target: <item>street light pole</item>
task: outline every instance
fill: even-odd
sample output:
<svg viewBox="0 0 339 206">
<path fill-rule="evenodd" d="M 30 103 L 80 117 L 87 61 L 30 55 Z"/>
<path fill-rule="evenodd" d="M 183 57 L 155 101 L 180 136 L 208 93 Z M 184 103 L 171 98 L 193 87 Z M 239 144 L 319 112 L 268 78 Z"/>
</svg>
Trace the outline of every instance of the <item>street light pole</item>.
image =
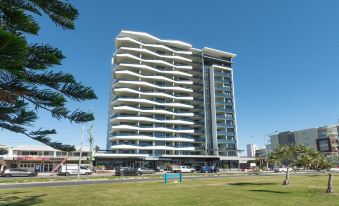
<svg viewBox="0 0 339 206">
<path fill-rule="evenodd" d="M 79 159 L 78 168 L 77 177 L 79 181 L 80 179 L 80 168 L 82 156 L 82 152 L 83 142 L 85 130 L 85 126 L 83 123 L 82 131 L 81 142 L 80 150 Z"/>
<path fill-rule="evenodd" d="M 267 139 L 265 138 L 268 137 L 268 136 L 273 134 L 279 131 L 273 131 L 275 132 L 266 133 L 268 134 L 264 135 L 264 142 L 265 152 L 266 166 L 267 173 L 269 173 L 269 169 L 268 165 L 269 167 L 268 160 L 267 148 L 266 145 L 267 147 L 266 143 Z"/>
<path fill-rule="evenodd" d="M 93 122 L 92 120 L 90 128 L 87 130 L 89 134 L 89 139 L 90 149 L 89 153 L 90 151 L 89 155 L 90 161 L 89 160 L 90 164 L 90 169 L 93 170 L 93 157 L 94 153 L 93 148 L 94 141 L 93 134 Z M 91 107 L 89 110 L 90 114 L 91 113 L 93 109 Z"/>
<path fill-rule="evenodd" d="M 267 146 L 266 148 L 266 135 L 264 138 L 265 155 L 266 163 L 266 168 L 268 174 L 269 172 L 269 170 L 268 165 L 269 167 L 268 163 Z"/>
</svg>

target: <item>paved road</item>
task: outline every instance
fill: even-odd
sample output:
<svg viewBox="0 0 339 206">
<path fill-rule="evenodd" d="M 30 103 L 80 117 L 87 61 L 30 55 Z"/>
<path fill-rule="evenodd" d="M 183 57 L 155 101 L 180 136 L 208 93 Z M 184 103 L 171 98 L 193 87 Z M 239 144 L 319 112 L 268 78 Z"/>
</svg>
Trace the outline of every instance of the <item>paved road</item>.
<svg viewBox="0 0 339 206">
<path fill-rule="evenodd" d="M 153 182 L 164 181 L 160 178 L 157 178 L 150 177 L 146 178 L 128 178 L 122 179 L 100 180 L 82 180 L 78 181 L 74 180 L 70 181 L 46 182 L 36 183 L 21 183 L 1 184 L 0 186 L 0 190 L 3 189 L 15 189 L 22 188 L 43 187 L 57 187 L 66 186 L 83 185 L 104 184 L 120 183 L 137 182 Z M 236 175 L 214 176 L 184 176 L 184 179 L 209 179 L 222 178 L 243 177 L 248 177 L 269 176 L 266 174 L 258 175 L 254 175 L 234 174 Z M 314 173 L 310 174 L 290 174 L 293 175 L 314 175 Z M 277 175 L 286 175 L 282 173 L 279 174 L 274 174 L 274 176 Z M 315 173 L 318 174 L 320 173 Z"/>
</svg>

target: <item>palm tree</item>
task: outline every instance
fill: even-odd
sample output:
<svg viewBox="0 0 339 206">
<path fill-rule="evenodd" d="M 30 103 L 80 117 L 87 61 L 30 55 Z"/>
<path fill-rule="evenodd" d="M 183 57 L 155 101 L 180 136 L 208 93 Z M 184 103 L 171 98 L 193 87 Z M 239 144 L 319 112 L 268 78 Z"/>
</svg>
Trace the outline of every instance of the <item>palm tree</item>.
<svg viewBox="0 0 339 206">
<path fill-rule="evenodd" d="M 296 166 L 298 162 L 297 160 L 298 154 L 296 151 L 298 150 L 298 146 L 292 145 L 280 145 L 279 147 L 273 150 L 274 151 L 269 154 L 268 160 L 271 162 L 281 166 L 285 166 L 287 167 L 285 179 L 282 184 L 284 185 L 288 185 L 290 183 L 289 180 L 289 171 L 291 167 Z"/>
<path fill-rule="evenodd" d="M 325 156 L 321 153 L 317 151 L 312 148 L 301 145 L 282 145 L 277 148 L 273 150 L 273 151 L 269 156 L 269 161 L 279 165 L 286 166 L 287 168 L 285 179 L 283 182 L 283 185 L 289 185 L 289 168 L 295 166 L 301 166 L 307 168 L 311 168 L 320 170 L 321 169 L 328 169 L 332 167 L 333 163 Z M 326 192 L 330 194 L 334 194 L 333 184 L 332 186 L 333 178 L 333 173 L 329 172 L 327 188 Z"/>
<path fill-rule="evenodd" d="M 320 169 L 328 169 L 332 167 L 333 165 L 333 163 L 326 157 L 322 154 L 320 154 L 317 160 L 319 170 Z M 335 192 L 333 188 L 333 176 L 334 176 L 331 172 L 331 170 L 329 170 L 328 175 L 328 181 L 326 193 L 330 194 L 334 194 Z"/>
<path fill-rule="evenodd" d="M 299 153 L 299 160 L 298 164 L 303 166 L 307 168 L 311 168 L 319 170 L 324 169 L 328 169 L 332 167 L 332 164 L 326 156 L 312 148 L 299 145 L 298 148 L 297 152 Z M 334 193 L 334 192 L 332 184 L 333 178 L 333 173 L 329 172 L 327 188 L 326 192 L 329 193 Z"/>
</svg>

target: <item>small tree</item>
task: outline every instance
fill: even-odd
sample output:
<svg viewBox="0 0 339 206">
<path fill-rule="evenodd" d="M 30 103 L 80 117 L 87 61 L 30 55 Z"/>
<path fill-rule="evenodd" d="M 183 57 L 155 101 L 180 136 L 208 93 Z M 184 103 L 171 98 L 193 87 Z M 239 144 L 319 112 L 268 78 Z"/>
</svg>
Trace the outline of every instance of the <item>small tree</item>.
<svg viewBox="0 0 339 206">
<path fill-rule="evenodd" d="M 299 146 L 299 152 L 298 150 L 299 156 L 299 165 L 301 165 L 307 168 L 311 168 L 319 170 L 323 169 L 327 169 L 332 168 L 333 164 L 326 156 L 312 148 L 308 148 L 303 146 Z M 332 186 L 333 179 L 333 175 L 329 170 L 328 177 L 328 181 L 327 188 L 326 192 L 330 194 L 334 194 L 333 184 Z"/>
<path fill-rule="evenodd" d="M 321 154 L 322 156 L 322 157 L 318 159 L 319 169 L 328 169 L 332 167 L 333 165 L 333 164 L 328 158 Z M 331 170 L 329 170 L 328 175 L 328 181 L 326 193 L 330 194 L 334 194 L 335 192 L 333 188 L 333 173 L 332 175 Z"/>
<path fill-rule="evenodd" d="M 164 169 L 167 171 L 171 170 L 171 163 L 167 162 L 165 163 L 164 164 Z"/>
<path fill-rule="evenodd" d="M 269 161 L 282 166 L 286 166 L 287 168 L 285 179 L 283 182 L 283 185 L 289 185 L 289 168 L 296 166 L 301 166 L 310 169 L 310 168 L 319 170 L 322 169 L 328 169 L 332 167 L 333 163 L 325 156 L 321 153 L 317 151 L 312 148 L 299 145 L 281 145 L 272 152 L 268 157 Z M 327 188 L 327 193 L 334 193 L 332 182 L 333 182 L 333 175 L 330 171 L 329 174 Z"/>
<path fill-rule="evenodd" d="M 287 167 L 285 179 L 283 182 L 283 185 L 287 185 L 290 183 L 289 180 L 289 172 L 290 168 L 297 165 L 298 164 L 298 160 L 299 152 L 298 154 L 299 146 L 300 145 L 281 145 L 275 149 L 269 154 L 268 159 L 271 162 L 281 166 Z"/>
</svg>

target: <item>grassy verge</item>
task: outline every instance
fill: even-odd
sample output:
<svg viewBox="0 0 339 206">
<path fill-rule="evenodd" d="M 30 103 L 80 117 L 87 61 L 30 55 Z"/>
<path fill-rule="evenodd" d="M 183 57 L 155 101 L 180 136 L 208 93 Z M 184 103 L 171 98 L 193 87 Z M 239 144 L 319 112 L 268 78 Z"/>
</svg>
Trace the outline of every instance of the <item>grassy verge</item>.
<svg viewBox="0 0 339 206">
<path fill-rule="evenodd" d="M 292 176 L 290 186 L 282 186 L 281 184 L 283 177 L 277 176 L 239 177 L 211 179 L 187 179 L 182 183 L 172 183 L 166 184 L 159 182 L 119 183 L 97 185 L 53 187 L 4 190 L 0 190 L 0 206 L 15 205 L 76 205 L 86 206 L 94 205 L 98 206 L 115 205 L 190 205 L 240 205 L 253 206 L 272 205 L 277 206 L 296 205 L 300 206 L 305 205 L 338 205 L 339 195 L 328 195 L 324 193 L 327 182 L 327 176 Z M 339 187 L 338 180 L 334 179 L 334 189 L 339 193 Z"/>
<path fill-rule="evenodd" d="M 46 182 L 65 181 L 69 181 L 76 180 L 76 176 L 70 176 L 66 177 L 60 176 L 52 176 L 48 177 L 40 177 L 42 178 L 37 177 L 17 178 L 14 177 L 10 178 L 0 177 L 0 184 L 3 183 L 9 184 L 10 183 L 25 183 L 42 182 Z M 131 178 L 129 177 L 123 177 L 111 175 L 109 176 L 96 176 L 92 175 L 94 176 L 81 176 L 81 180 L 93 180 L 102 179 L 107 180 L 112 179 Z M 220 173 L 216 174 L 214 173 L 210 174 L 196 173 L 186 173 L 188 174 L 184 174 L 184 176 L 218 176 L 235 175 L 231 173 Z M 139 178 L 161 178 L 163 174 L 156 174 L 154 175 L 143 175 Z"/>
<path fill-rule="evenodd" d="M 45 182 L 65 181 L 73 181 L 77 180 L 77 177 L 75 176 L 70 176 L 66 177 L 62 176 L 52 176 L 50 177 L 44 177 L 38 178 L 40 177 L 36 177 L 30 178 L 32 177 L 22 178 L 11 177 L 9 178 L 0 178 L 0 184 L 3 183 L 9 184 L 11 183 L 15 184 L 16 183 L 26 183 Z M 108 179 L 116 179 L 123 178 L 125 177 L 115 176 L 82 176 L 79 178 L 83 181 L 84 180 L 89 180 Z"/>
</svg>

